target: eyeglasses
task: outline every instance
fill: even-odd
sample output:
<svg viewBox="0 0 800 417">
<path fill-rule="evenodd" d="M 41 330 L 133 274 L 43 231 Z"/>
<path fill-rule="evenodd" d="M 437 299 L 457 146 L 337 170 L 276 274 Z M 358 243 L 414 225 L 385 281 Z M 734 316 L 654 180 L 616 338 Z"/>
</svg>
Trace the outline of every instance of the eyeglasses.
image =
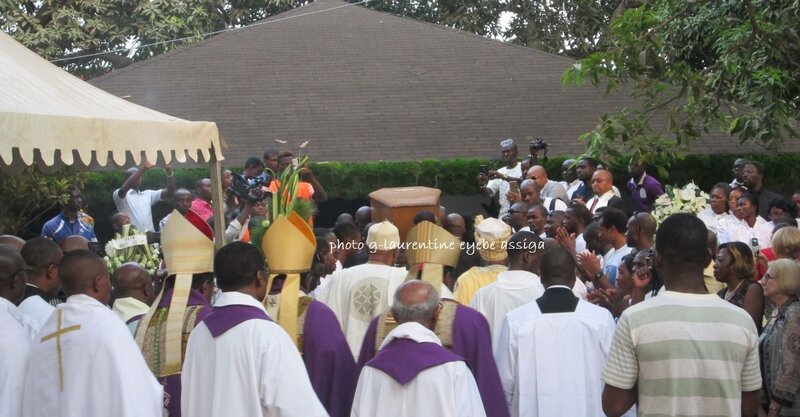
<svg viewBox="0 0 800 417">
<path fill-rule="evenodd" d="M 771 279 L 775 278 L 776 277 L 768 272 L 763 275 L 762 280 L 763 281 L 765 282 Z"/>
</svg>

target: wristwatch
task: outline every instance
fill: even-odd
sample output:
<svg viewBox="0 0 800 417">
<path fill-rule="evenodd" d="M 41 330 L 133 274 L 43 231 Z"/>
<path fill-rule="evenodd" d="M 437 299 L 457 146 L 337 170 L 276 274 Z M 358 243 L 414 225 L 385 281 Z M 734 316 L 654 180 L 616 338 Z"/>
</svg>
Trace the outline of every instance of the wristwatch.
<svg viewBox="0 0 800 417">
<path fill-rule="evenodd" d="M 594 275 L 593 280 L 598 280 L 603 278 L 604 277 L 604 273 L 601 271 L 599 271 Z"/>
</svg>

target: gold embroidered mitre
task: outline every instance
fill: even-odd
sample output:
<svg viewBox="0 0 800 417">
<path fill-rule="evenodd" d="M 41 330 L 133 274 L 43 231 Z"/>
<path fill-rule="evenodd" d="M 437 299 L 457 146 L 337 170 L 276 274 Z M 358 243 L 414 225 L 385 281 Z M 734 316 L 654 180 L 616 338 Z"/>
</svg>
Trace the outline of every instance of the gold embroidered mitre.
<svg viewBox="0 0 800 417">
<path fill-rule="evenodd" d="M 511 227 L 501 220 L 494 218 L 483 219 L 481 215 L 475 216 L 475 242 L 481 258 L 487 261 L 502 261 L 508 257 L 507 250 L 507 242 L 513 234 Z"/>
<path fill-rule="evenodd" d="M 270 277 L 268 281 L 268 294 L 276 275 L 281 274 L 286 274 L 281 293 L 277 321 L 280 326 L 288 333 L 294 342 L 298 344 L 298 329 L 297 325 L 300 273 L 310 270 L 316 249 L 316 239 L 310 225 L 295 212 L 291 212 L 287 217 L 282 215 L 273 221 L 262 240 L 261 245 L 270 269 Z M 266 296 L 263 302 L 267 302 Z"/>
<path fill-rule="evenodd" d="M 208 224 L 198 215 L 190 210 L 184 216 L 175 210 L 169 216 L 161 233 L 161 245 L 165 263 L 169 274 L 175 276 L 174 288 L 167 316 L 165 342 L 165 362 L 161 368 L 161 377 L 180 373 L 182 364 L 182 344 L 183 324 L 192 282 L 193 274 L 212 272 L 214 255 L 213 232 Z M 139 346 L 143 347 L 145 336 L 150 322 L 162 299 L 165 289 L 163 287 L 147 314 L 137 326 L 136 339 Z"/>
<path fill-rule="evenodd" d="M 460 253 L 460 241 L 454 236 L 438 225 L 427 221 L 423 221 L 416 225 L 408 232 L 406 240 L 406 254 L 409 264 L 409 279 L 421 279 L 430 283 L 436 288 L 440 288 L 443 280 L 443 266 L 456 267 Z"/>
</svg>

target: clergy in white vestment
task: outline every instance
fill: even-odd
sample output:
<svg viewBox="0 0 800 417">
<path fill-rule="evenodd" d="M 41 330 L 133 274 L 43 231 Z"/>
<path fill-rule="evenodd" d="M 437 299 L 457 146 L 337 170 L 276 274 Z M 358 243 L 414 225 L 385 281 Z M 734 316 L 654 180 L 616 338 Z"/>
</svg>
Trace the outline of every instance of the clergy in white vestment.
<svg viewBox="0 0 800 417">
<path fill-rule="evenodd" d="M 197 325 L 190 335 L 181 375 L 181 410 L 183 416 L 200 417 L 258 416 L 303 417 L 328 416 L 313 389 L 298 349 L 286 332 L 270 319 L 261 301 L 265 298 L 268 287 L 268 276 L 264 258 L 256 246 L 241 242 L 233 242 L 219 250 L 215 256 L 214 265 L 218 285 L 223 292 L 216 301 L 212 312 Z"/>
<path fill-rule="evenodd" d="M 448 281 L 448 275 L 452 275 L 460 253 L 459 241 L 443 228 L 428 221 L 422 221 L 413 227 L 406 236 L 408 248 L 406 253 L 411 266 L 407 280 L 420 280 L 430 283 L 436 289 L 441 288 L 441 307 L 433 332 L 439 339 L 441 345 L 464 360 L 476 381 L 486 415 L 490 417 L 508 417 L 508 411 L 504 404 L 503 395 L 492 352 L 491 333 L 486 319 L 476 310 L 458 303 L 448 293 L 444 282 Z M 359 356 L 358 368 L 362 369 L 364 365 L 378 354 L 389 334 L 398 325 L 389 308 L 372 320 L 366 334 Z"/>
<path fill-rule="evenodd" d="M 28 267 L 28 280 L 22 300 L 18 305 L 20 311 L 31 325 L 29 327 L 31 340 L 35 340 L 42 326 L 55 309 L 47 300 L 56 298 L 61 287 L 58 277 L 58 266 L 64 254 L 56 242 L 50 239 L 41 237 L 35 237 L 25 243 L 20 253 Z"/>
<path fill-rule="evenodd" d="M 432 330 L 435 326 L 441 304 L 438 294 L 432 285 L 424 281 L 409 281 L 399 287 L 394 297 L 392 312 L 398 326 L 387 335 L 378 354 L 366 364 L 360 375 L 350 417 L 409 417 L 426 416 L 449 417 L 486 416 L 476 383 L 471 372 L 462 359 L 443 347 L 439 339 Z"/>
<path fill-rule="evenodd" d="M 565 248 L 548 248 L 542 257 L 541 268 L 542 281 L 547 289 L 542 297 L 508 313 L 499 336 L 495 356 L 511 417 L 603 416 L 602 403 L 603 384 L 601 375 L 616 327 L 613 318 L 607 310 L 579 299 L 572 292 L 575 276 L 575 260 Z"/>
<path fill-rule="evenodd" d="M 23 412 L 26 417 L 76 416 L 158 417 L 162 415 L 163 390 L 147 366 L 127 327 L 108 307 L 111 287 L 109 274 L 101 258 L 88 250 L 75 250 L 66 254 L 59 266 L 59 276 L 64 290 L 68 297 L 66 302 L 59 305 L 44 325 L 32 348 L 24 392 Z"/>
<path fill-rule="evenodd" d="M 11 247 L 0 244 L 0 288 L 0 328 L 4 334 L 0 338 L 0 386 L 0 415 L 11 417 L 22 417 L 22 400 L 29 354 L 31 348 L 30 339 L 22 323 L 22 314 L 14 304 L 23 296 L 26 285 L 26 276 L 25 263 L 19 253 Z"/>
<path fill-rule="evenodd" d="M 544 292 L 544 288 L 538 275 L 540 267 L 541 258 L 544 251 L 544 241 L 533 232 L 517 232 L 507 242 L 509 261 L 509 270 L 499 274 L 497 281 L 478 290 L 471 303 L 471 307 L 484 315 L 489 323 L 494 347 L 506 314 L 510 311 L 515 309 L 540 297 Z"/>
<path fill-rule="evenodd" d="M 314 293 L 314 298 L 328 306 L 335 314 L 342 328 L 354 358 L 357 359 L 364 336 L 371 320 L 389 307 L 389 300 L 394 291 L 404 280 L 407 274 L 406 268 L 393 267 L 400 245 L 399 229 L 387 220 L 373 225 L 369 228 L 366 243 L 366 249 L 370 257 L 367 263 L 343 269 L 332 274 Z"/>
</svg>

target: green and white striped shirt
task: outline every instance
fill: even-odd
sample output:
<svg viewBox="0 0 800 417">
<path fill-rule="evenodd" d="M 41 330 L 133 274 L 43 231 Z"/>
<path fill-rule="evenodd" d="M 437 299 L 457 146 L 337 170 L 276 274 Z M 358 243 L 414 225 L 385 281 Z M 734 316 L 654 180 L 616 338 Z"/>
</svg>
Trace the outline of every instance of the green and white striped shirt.
<svg viewBox="0 0 800 417">
<path fill-rule="evenodd" d="M 741 416 L 741 392 L 756 391 L 762 386 L 758 358 L 758 335 L 751 317 L 743 310 L 723 300 L 714 294 L 692 294 L 664 291 L 659 295 L 627 309 L 620 318 L 603 376 L 606 384 L 622 389 L 630 389 L 638 384 L 638 416 Z"/>
</svg>

